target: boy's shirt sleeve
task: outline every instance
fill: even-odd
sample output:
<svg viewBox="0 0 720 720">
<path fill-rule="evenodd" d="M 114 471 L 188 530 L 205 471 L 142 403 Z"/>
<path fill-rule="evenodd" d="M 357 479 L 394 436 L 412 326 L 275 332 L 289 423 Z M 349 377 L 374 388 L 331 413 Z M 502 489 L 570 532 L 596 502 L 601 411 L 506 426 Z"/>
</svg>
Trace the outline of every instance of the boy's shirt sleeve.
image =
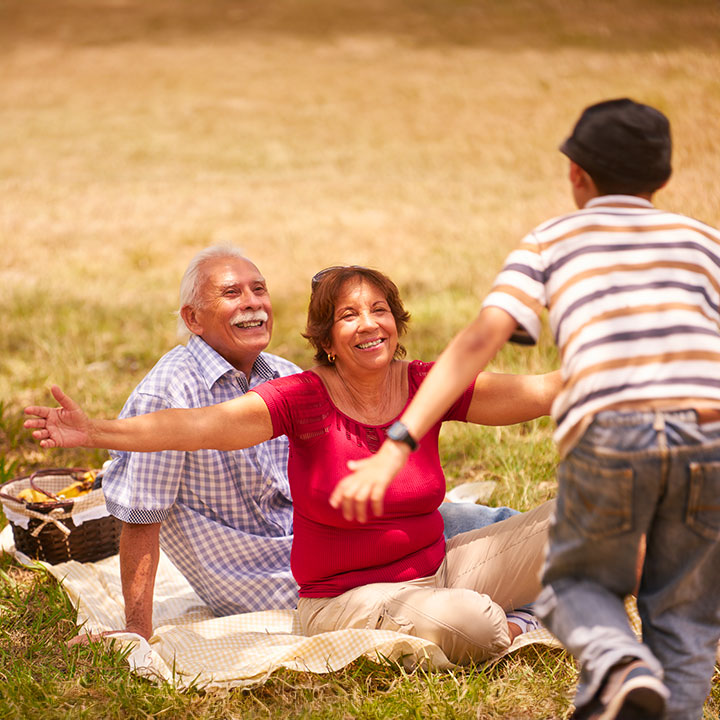
<svg viewBox="0 0 720 720">
<path fill-rule="evenodd" d="M 511 337 L 511 341 L 526 344 L 536 344 L 541 328 L 541 314 L 546 305 L 545 282 L 545 271 L 537 240 L 532 233 L 525 237 L 520 246 L 509 255 L 502 269 L 496 278 L 490 291 L 481 307 L 497 307 L 503 309 L 516 320 L 518 327 Z"/>
</svg>

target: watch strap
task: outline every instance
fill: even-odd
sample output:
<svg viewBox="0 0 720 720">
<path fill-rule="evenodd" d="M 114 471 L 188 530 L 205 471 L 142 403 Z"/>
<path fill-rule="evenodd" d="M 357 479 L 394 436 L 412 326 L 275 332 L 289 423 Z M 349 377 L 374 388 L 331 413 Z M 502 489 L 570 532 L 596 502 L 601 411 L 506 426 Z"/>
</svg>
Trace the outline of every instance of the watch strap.
<svg viewBox="0 0 720 720">
<path fill-rule="evenodd" d="M 417 450 L 418 446 L 418 442 L 413 437 L 406 426 L 401 421 L 396 421 L 387 429 L 386 436 L 391 440 L 404 443 L 413 451 Z"/>
</svg>

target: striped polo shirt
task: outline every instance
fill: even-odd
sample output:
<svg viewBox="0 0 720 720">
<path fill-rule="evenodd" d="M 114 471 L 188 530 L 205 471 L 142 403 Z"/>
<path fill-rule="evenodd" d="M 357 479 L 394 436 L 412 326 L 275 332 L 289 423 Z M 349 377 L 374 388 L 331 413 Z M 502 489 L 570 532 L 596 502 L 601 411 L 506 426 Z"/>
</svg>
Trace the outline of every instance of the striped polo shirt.
<svg viewBox="0 0 720 720">
<path fill-rule="evenodd" d="M 701 399 L 720 406 L 720 333 L 718 328 L 720 295 L 720 231 L 688 217 L 656 209 L 650 202 L 635 196 L 616 195 L 594 198 L 581 210 L 551 220 L 535 228 L 510 255 L 482 306 L 500 307 L 514 317 L 533 343 L 540 335 L 542 309 L 548 308 L 550 325 L 562 359 L 563 387 L 551 410 L 557 424 L 555 437 L 563 454 L 569 449 L 563 439 L 576 437 L 578 425 L 601 410 L 619 404 L 678 400 L 678 407 L 683 407 L 682 399 Z"/>
</svg>

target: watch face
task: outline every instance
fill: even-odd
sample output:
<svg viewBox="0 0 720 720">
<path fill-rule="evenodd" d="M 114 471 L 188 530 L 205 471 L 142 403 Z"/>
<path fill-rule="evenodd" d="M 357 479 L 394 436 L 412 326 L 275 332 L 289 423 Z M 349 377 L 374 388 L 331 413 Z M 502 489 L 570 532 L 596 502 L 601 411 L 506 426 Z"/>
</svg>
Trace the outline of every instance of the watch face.
<svg viewBox="0 0 720 720">
<path fill-rule="evenodd" d="M 388 428 L 387 433 L 387 437 L 395 441 L 401 441 L 403 435 L 402 428 L 399 428 L 395 425 L 393 425 Z"/>
<path fill-rule="evenodd" d="M 396 422 L 388 428 L 387 437 L 394 441 L 406 443 L 413 451 L 417 448 L 417 443 L 403 424 L 399 422 Z"/>
</svg>

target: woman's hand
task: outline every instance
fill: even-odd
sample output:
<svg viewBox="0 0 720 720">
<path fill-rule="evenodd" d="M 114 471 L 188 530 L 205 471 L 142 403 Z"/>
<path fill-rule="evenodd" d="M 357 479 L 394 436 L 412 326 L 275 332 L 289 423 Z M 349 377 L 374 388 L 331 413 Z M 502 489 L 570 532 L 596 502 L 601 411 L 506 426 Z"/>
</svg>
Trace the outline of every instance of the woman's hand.
<svg viewBox="0 0 720 720">
<path fill-rule="evenodd" d="M 348 468 L 353 472 L 341 480 L 335 488 L 329 499 L 331 506 L 336 509 L 341 508 L 343 516 L 347 521 L 356 520 L 361 523 L 368 522 L 368 502 L 373 515 L 379 518 L 383 513 L 383 500 L 388 487 L 395 476 L 403 467 L 410 452 L 408 447 L 392 441 L 386 441 L 377 453 L 367 458 L 348 462 Z"/>
<path fill-rule="evenodd" d="M 93 447 L 92 434 L 92 422 L 77 404 L 58 387 L 54 385 L 51 390 L 53 396 L 62 407 L 52 408 L 41 406 L 30 406 L 25 409 L 25 414 L 35 417 L 25 420 L 24 427 L 35 430 L 31 433 L 43 448 L 66 447 Z"/>
</svg>

